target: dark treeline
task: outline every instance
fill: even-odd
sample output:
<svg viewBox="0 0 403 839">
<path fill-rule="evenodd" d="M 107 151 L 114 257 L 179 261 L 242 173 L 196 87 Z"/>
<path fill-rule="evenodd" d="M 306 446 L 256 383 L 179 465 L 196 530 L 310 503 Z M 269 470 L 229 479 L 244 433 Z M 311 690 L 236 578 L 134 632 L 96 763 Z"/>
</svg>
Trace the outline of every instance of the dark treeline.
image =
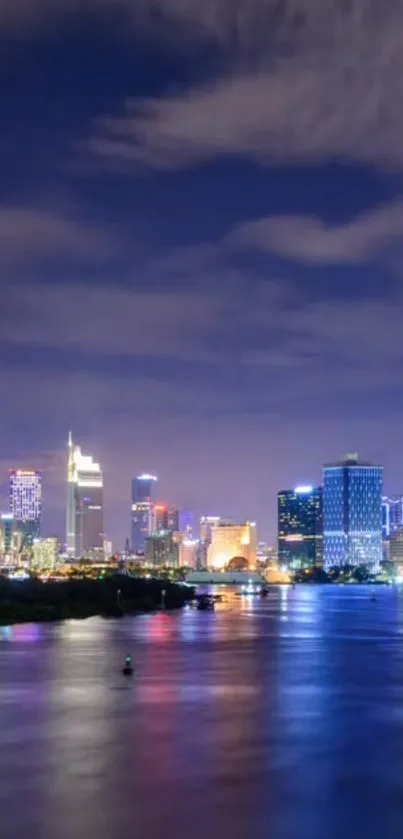
<svg viewBox="0 0 403 839">
<path fill-rule="evenodd" d="M 0 624 L 19 622 L 53 620 L 88 617 L 98 615 L 109 617 L 117 617 L 138 611 L 148 611 L 157 609 L 164 603 L 167 609 L 179 608 L 194 597 L 194 589 L 161 580 L 138 578 L 118 574 L 102 579 L 72 579 L 65 582 L 43 582 L 34 578 L 23 581 L 16 581 L 0 576 Z"/>
<path fill-rule="evenodd" d="M 346 582 L 366 583 L 367 582 L 378 582 L 369 568 L 363 565 L 357 566 L 345 565 L 340 567 L 336 566 L 332 567 L 326 571 L 320 567 L 316 567 L 305 570 L 303 569 L 294 573 L 292 578 L 294 582 L 301 583 L 323 583 Z M 393 563 L 381 563 L 382 570 L 393 576 Z"/>
</svg>

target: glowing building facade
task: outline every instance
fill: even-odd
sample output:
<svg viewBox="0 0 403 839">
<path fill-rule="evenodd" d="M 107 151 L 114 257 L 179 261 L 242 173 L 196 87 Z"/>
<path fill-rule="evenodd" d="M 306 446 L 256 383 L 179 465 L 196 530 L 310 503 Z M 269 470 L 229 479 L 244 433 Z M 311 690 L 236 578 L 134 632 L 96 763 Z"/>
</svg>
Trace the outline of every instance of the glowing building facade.
<svg viewBox="0 0 403 839">
<path fill-rule="evenodd" d="M 382 560 L 382 500 L 383 468 L 369 463 L 361 462 L 357 455 L 347 455 L 342 462 L 326 465 L 323 470 L 323 516 L 324 538 L 324 558 L 326 567 L 348 565 L 365 565 L 371 568 L 377 568 Z"/>
<path fill-rule="evenodd" d="M 39 471 L 23 470 L 10 470 L 9 477 L 9 487 L 10 513 L 15 521 L 19 530 L 23 535 L 24 547 L 32 547 L 33 541 L 40 537 L 41 525 L 42 497 L 42 476 Z"/>
<path fill-rule="evenodd" d="M 3 513 L 0 517 L 0 557 L 7 563 L 17 562 L 20 556 L 23 543 L 24 534 L 20 526 L 11 513 Z"/>
<path fill-rule="evenodd" d="M 211 530 L 211 540 L 207 552 L 207 567 L 213 569 L 221 569 L 226 568 L 231 561 L 235 559 L 243 560 L 249 569 L 253 569 L 256 563 L 257 545 L 256 524 L 251 522 L 247 522 L 244 524 L 224 524 L 212 525 Z"/>
<path fill-rule="evenodd" d="M 198 567 L 199 559 L 200 542 L 198 540 L 187 538 L 183 538 L 179 545 L 179 566 L 195 569 Z"/>
<path fill-rule="evenodd" d="M 199 561 L 200 566 L 203 568 L 207 566 L 208 550 L 211 543 L 212 533 L 213 527 L 217 527 L 220 522 L 220 516 L 209 516 L 203 515 L 200 519 L 200 538 Z"/>
<path fill-rule="evenodd" d="M 100 466 L 91 456 L 83 455 L 80 447 L 74 444 L 70 433 L 69 439 L 68 474 L 67 531 L 66 548 L 68 555 L 72 558 L 84 557 L 90 552 L 96 550 L 103 550 L 104 537 L 103 526 L 103 474 Z"/>
<path fill-rule="evenodd" d="M 321 487 L 301 486 L 291 490 L 285 490 L 278 493 L 278 559 L 280 566 L 292 569 L 306 568 L 323 565 L 323 528 L 322 505 L 322 491 Z"/>
<path fill-rule="evenodd" d="M 56 570 L 60 547 L 59 541 L 57 537 L 49 537 L 44 539 L 34 541 L 32 554 L 31 567 L 38 570 Z"/>
<path fill-rule="evenodd" d="M 394 496 L 382 498 L 382 528 L 383 538 L 387 539 L 394 531 L 403 529 L 403 498 L 400 494 Z"/>
<path fill-rule="evenodd" d="M 154 522 L 154 498 L 157 481 L 156 477 L 148 474 L 144 474 L 136 477 L 132 481 L 131 527 L 131 547 L 133 552 L 140 554 L 144 554 L 146 550 L 146 540 L 152 533 L 155 529 Z"/>
</svg>

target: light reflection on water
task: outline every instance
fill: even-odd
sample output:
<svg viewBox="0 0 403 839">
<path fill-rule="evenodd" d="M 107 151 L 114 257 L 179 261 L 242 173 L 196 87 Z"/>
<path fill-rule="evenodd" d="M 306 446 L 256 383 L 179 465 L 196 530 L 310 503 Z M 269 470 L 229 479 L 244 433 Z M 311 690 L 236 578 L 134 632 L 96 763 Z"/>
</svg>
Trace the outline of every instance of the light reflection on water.
<svg viewBox="0 0 403 839">
<path fill-rule="evenodd" d="M 402 797 L 403 689 L 402 600 L 394 589 L 379 590 L 376 603 L 371 602 L 369 588 L 305 587 L 274 589 L 267 599 L 237 597 L 231 589 L 221 589 L 227 598 L 212 613 L 193 610 L 145 615 L 118 621 L 97 619 L 5 628 L 0 633 L 0 804 L 2 808 L 2 839 L 31 835 L 38 839 L 133 839 L 160 839 L 166 828 L 177 839 L 191 835 L 196 839 L 245 839 L 334 839 L 354 837 L 400 839 L 400 811 Z M 120 672 L 126 653 L 131 652 L 136 672 L 130 681 Z"/>
</svg>

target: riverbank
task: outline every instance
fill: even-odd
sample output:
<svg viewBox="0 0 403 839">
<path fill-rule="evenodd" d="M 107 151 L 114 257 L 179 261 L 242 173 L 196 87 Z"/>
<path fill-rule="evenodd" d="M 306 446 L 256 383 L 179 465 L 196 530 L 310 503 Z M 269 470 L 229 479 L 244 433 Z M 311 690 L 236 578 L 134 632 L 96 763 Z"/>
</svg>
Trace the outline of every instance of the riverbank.
<svg viewBox="0 0 403 839">
<path fill-rule="evenodd" d="M 163 606 L 167 609 L 179 609 L 194 598 L 194 590 L 182 585 L 161 580 L 137 578 L 117 574 L 100 580 L 81 579 L 62 582 L 42 582 L 34 578 L 22 581 L 10 580 L 4 577 L 0 579 L 0 625 L 28 622 L 54 621 L 74 618 L 79 619 L 95 616 L 112 617 L 121 617 L 127 614 L 157 610 Z"/>
</svg>

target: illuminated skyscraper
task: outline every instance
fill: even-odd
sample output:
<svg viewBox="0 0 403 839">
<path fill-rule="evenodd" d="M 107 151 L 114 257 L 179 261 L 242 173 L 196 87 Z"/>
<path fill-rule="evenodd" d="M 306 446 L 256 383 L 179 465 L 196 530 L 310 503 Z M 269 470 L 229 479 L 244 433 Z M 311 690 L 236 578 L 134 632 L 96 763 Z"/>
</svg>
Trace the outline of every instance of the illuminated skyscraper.
<svg viewBox="0 0 403 839">
<path fill-rule="evenodd" d="M 146 538 L 146 558 L 148 563 L 153 566 L 162 566 L 164 565 L 174 567 L 178 566 L 178 545 L 174 542 L 172 532 L 162 530 L 157 533 L 154 533 Z"/>
<path fill-rule="evenodd" d="M 34 539 L 39 538 L 41 527 L 42 491 L 42 476 L 40 472 L 27 470 L 11 470 L 9 474 L 10 498 L 10 512 L 22 533 L 25 547 L 31 547 Z"/>
<path fill-rule="evenodd" d="M 323 559 L 322 491 L 320 487 L 300 486 L 293 490 L 285 490 L 278 493 L 278 558 L 280 565 L 293 569 L 307 568 L 322 565 Z"/>
<path fill-rule="evenodd" d="M 0 556 L 10 561 L 18 558 L 22 545 L 24 534 L 21 530 L 21 525 L 16 521 L 11 513 L 4 513 L 0 515 Z"/>
<path fill-rule="evenodd" d="M 14 519 L 11 513 L 3 513 L 0 517 L 0 555 L 2 556 L 11 557 L 13 550 Z"/>
<path fill-rule="evenodd" d="M 200 544 L 199 540 L 184 538 L 179 544 L 179 567 L 186 567 L 196 569 L 199 563 L 199 556 Z"/>
<path fill-rule="evenodd" d="M 180 531 L 180 512 L 178 508 L 174 507 L 169 507 L 168 511 L 167 522 L 169 530 L 175 533 Z"/>
<path fill-rule="evenodd" d="M 155 489 L 157 481 L 157 477 L 147 474 L 135 477 L 132 481 L 131 529 L 131 542 L 132 550 L 137 553 L 145 553 L 146 547 L 146 539 L 154 530 L 154 501 Z"/>
<path fill-rule="evenodd" d="M 361 462 L 356 455 L 347 455 L 342 462 L 326 465 L 323 470 L 323 515 L 324 537 L 324 558 L 326 567 L 347 565 L 365 565 L 376 568 L 382 560 L 382 498 L 383 468 L 369 463 Z"/>
<path fill-rule="evenodd" d="M 220 516 L 205 516 L 205 515 L 200 518 L 200 540 L 199 563 L 202 568 L 207 566 L 208 549 L 211 543 L 212 532 L 212 528 L 218 526 L 220 522 Z"/>
<path fill-rule="evenodd" d="M 391 533 L 398 529 L 401 530 L 403 527 L 403 497 L 400 495 L 393 495 L 389 500 L 389 513 L 390 533 Z"/>
<path fill-rule="evenodd" d="M 103 549 L 104 536 L 103 529 L 103 477 L 100 465 L 94 461 L 91 456 L 83 455 L 79 446 L 73 444 L 72 436 L 70 432 L 69 437 L 68 475 L 67 530 L 66 549 L 71 558 L 84 556 L 95 549 Z"/>
<path fill-rule="evenodd" d="M 169 509 L 167 505 L 162 503 L 158 503 L 154 505 L 153 511 L 154 513 L 153 528 L 153 532 L 157 533 L 164 530 L 164 531 L 168 530 L 172 531 L 174 529 L 169 526 Z"/>
<path fill-rule="evenodd" d="M 200 519 L 200 539 L 201 543 L 207 546 L 211 543 L 212 528 L 218 526 L 220 522 L 220 516 L 202 516 Z"/>
<path fill-rule="evenodd" d="M 390 514 L 391 500 L 386 496 L 382 498 L 382 534 L 383 540 L 387 540 L 389 538 L 391 529 L 390 524 Z"/>
</svg>

